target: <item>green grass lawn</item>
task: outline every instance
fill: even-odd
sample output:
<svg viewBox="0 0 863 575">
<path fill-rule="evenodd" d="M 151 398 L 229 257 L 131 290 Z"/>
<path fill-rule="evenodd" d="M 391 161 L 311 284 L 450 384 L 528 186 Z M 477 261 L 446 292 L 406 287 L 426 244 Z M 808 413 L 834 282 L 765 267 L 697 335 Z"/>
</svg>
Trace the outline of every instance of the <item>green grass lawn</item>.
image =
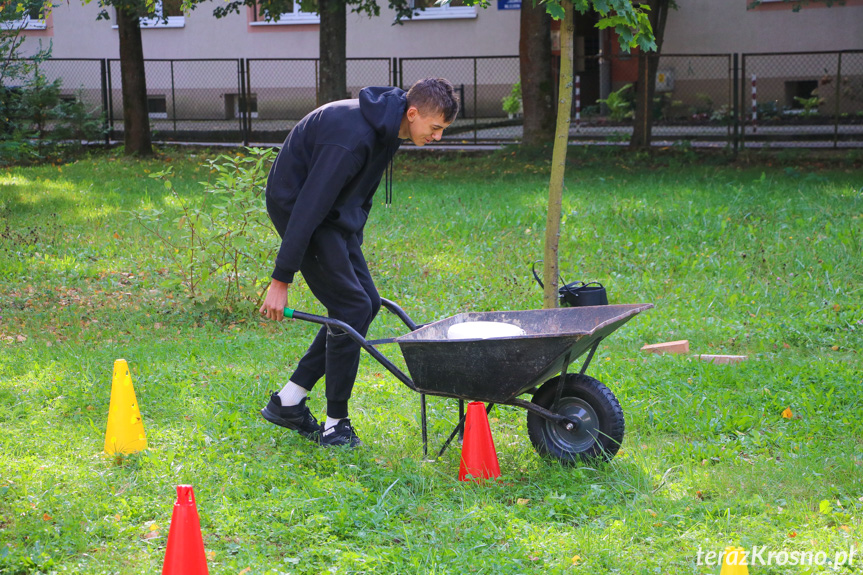
<svg viewBox="0 0 863 575">
<path fill-rule="evenodd" d="M 441 459 L 423 462 L 419 425 L 419 397 L 364 354 L 350 414 L 365 445 L 356 451 L 322 450 L 297 435 L 266 423 L 258 413 L 272 390 L 279 389 L 312 338 L 316 326 L 299 322 L 264 323 L 251 302 L 226 314 L 170 286 L 175 254 L 143 228 L 129 212 L 164 209 L 164 234 L 180 234 L 178 199 L 147 174 L 172 164 L 174 188 L 184 201 L 202 205 L 205 153 L 167 152 L 152 162 L 127 160 L 110 154 L 59 166 L 49 165 L 0 171 L 0 573 L 161 573 L 176 484 L 193 484 L 211 573 L 585 573 L 585 574 L 719 574 L 720 568 L 705 562 L 729 545 L 785 554 L 785 563 L 800 555 L 816 565 L 782 565 L 782 554 L 750 574 L 863 573 L 863 178 L 858 165 L 835 163 L 688 164 L 689 156 L 672 156 L 670 162 L 635 163 L 627 154 L 600 153 L 575 161 L 568 171 L 561 242 L 561 269 L 566 280 L 598 280 L 607 287 L 611 303 L 655 304 L 604 342 L 587 373 L 606 383 L 618 397 L 626 414 L 627 434 L 618 457 L 609 463 L 566 467 L 537 457 L 527 436 L 524 410 L 496 406 L 490 417 L 503 477 L 487 485 L 458 482 L 459 446 Z M 542 256 L 549 163 L 504 152 L 482 158 L 397 157 L 394 205 L 385 209 L 380 198 L 366 231 L 364 248 L 381 294 L 401 304 L 418 323 L 462 312 L 542 307 L 529 265 Z M 114 360 L 129 362 L 150 448 L 146 452 L 119 458 L 102 454 Z M 442 443 L 458 418 L 454 400 L 429 398 L 431 449 Z M 663 341 L 690 340 L 691 354 L 646 357 L 639 348 Z M 383 310 L 369 337 L 387 337 L 404 333 L 401 323 Z M 322 312 L 301 281 L 292 289 L 290 304 L 305 311 Z M 696 359 L 698 354 L 748 354 L 741 365 L 713 365 Z M 309 403 L 323 417 L 323 389 L 315 390 Z M 855 552 L 853 564 L 833 564 L 837 554 Z M 382 346 L 383 352 L 402 366 L 397 346 Z M 249 272 L 266 278 L 270 264 Z"/>
</svg>

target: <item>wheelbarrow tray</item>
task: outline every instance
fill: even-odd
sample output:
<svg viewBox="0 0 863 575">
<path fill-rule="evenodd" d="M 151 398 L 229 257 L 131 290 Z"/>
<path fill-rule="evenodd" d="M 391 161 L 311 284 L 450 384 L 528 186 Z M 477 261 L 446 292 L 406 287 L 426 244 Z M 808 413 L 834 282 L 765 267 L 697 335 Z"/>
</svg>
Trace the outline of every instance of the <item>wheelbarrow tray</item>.
<svg viewBox="0 0 863 575">
<path fill-rule="evenodd" d="M 519 311 L 477 312 L 462 313 L 430 324 L 395 339 L 399 345 L 412 380 L 420 392 L 432 395 L 499 403 L 506 403 L 535 388 L 561 371 L 565 361 L 572 361 L 642 311 L 652 308 L 653 304 L 630 304 Z M 448 329 L 455 324 L 476 321 L 504 322 L 516 325 L 527 333 L 521 336 L 487 339 L 447 339 Z"/>
</svg>

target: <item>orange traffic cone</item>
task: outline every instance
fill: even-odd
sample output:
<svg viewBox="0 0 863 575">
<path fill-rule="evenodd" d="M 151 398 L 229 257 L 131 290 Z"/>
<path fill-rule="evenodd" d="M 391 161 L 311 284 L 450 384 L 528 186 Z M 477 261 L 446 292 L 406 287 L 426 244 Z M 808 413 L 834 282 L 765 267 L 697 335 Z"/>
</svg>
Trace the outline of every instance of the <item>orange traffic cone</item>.
<svg viewBox="0 0 863 575">
<path fill-rule="evenodd" d="M 500 469 L 489 425 L 484 403 L 480 402 L 470 402 L 468 406 L 465 423 L 464 436 L 459 474 L 460 481 L 496 478 L 500 476 Z"/>
<path fill-rule="evenodd" d="M 174 506 L 163 568 L 163 575 L 208 575 L 208 570 L 193 489 L 191 485 L 177 485 L 177 500 Z"/>
</svg>

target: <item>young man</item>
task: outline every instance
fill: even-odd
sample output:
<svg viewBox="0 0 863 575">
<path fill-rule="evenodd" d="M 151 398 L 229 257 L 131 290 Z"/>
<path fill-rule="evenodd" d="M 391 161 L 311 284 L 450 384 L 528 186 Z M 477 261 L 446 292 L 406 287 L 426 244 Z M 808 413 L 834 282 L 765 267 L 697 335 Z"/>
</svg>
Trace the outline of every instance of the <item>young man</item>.
<svg viewBox="0 0 863 575">
<path fill-rule="evenodd" d="M 301 120 L 288 136 L 269 173 L 266 192 L 268 214 L 283 240 L 276 258 L 272 282 L 259 313 L 273 320 L 282 321 L 288 288 L 299 270 L 314 296 L 326 307 L 328 316 L 345 322 L 364 336 L 382 304 L 361 251 L 362 235 L 376 189 L 403 139 L 420 146 L 439 140 L 458 113 L 459 103 L 450 82 L 443 79 L 426 79 L 415 83 L 407 93 L 397 88 L 372 87 L 361 90 L 358 99 L 339 101 L 318 108 Z M 285 387 L 272 395 L 262 414 L 265 419 L 328 446 L 361 444 L 348 418 L 348 403 L 357 373 L 361 348 L 345 334 L 335 335 L 322 327 Z M 306 405 L 306 396 L 320 378 L 326 374 L 327 419 L 321 426 Z"/>
</svg>

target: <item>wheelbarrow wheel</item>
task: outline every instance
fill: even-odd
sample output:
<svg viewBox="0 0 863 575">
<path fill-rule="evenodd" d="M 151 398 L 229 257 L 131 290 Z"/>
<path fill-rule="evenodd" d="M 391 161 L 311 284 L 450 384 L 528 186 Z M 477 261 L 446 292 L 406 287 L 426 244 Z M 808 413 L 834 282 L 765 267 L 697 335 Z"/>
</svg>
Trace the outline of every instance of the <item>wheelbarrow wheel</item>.
<svg viewBox="0 0 863 575">
<path fill-rule="evenodd" d="M 541 455 L 555 458 L 565 464 L 601 459 L 610 460 L 616 454 L 623 439 L 625 426 L 622 408 L 613 393 L 597 379 L 581 374 L 567 374 L 558 398 L 559 376 L 547 381 L 533 396 L 534 403 L 556 414 L 563 415 L 579 424 L 569 431 L 564 425 L 548 420 L 537 414 L 529 411 L 527 415 L 527 426 L 530 439 L 536 451 Z"/>
</svg>

